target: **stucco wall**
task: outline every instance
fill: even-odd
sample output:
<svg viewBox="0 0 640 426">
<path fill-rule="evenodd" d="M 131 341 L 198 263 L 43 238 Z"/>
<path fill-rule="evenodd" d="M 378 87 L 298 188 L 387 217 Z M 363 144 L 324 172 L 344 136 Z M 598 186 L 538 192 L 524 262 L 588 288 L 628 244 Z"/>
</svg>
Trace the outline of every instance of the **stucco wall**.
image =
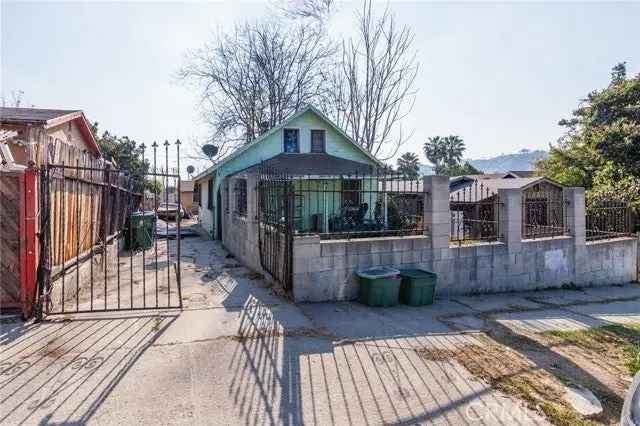
<svg viewBox="0 0 640 426">
<path fill-rule="evenodd" d="M 48 129 L 48 136 L 63 142 L 81 149 L 86 149 L 87 147 L 86 143 L 75 120 L 73 120 Z"/>
<path fill-rule="evenodd" d="M 586 244 L 584 255 L 578 251 L 576 258 L 576 278 L 577 282 L 591 285 L 599 285 L 606 284 L 613 281 L 621 283 L 629 281 L 629 277 L 635 277 L 637 269 L 637 240 L 628 238 L 619 238 L 621 239 L 590 242 Z"/>
<path fill-rule="evenodd" d="M 208 209 L 208 188 L 210 181 L 209 179 L 198 181 L 201 186 L 201 202 L 198 208 L 198 220 L 203 229 L 212 237 L 214 236 L 213 232 L 213 228 L 214 210 Z M 215 198 L 215 192 L 214 195 Z"/>
<path fill-rule="evenodd" d="M 196 212 L 197 208 L 197 203 L 193 203 L 193 198 L 194 194 L 193 191 L 182 191 L 180 195 L 180 202 L 184 209 L 188 210 L 191 212 Z"/>
</svg>

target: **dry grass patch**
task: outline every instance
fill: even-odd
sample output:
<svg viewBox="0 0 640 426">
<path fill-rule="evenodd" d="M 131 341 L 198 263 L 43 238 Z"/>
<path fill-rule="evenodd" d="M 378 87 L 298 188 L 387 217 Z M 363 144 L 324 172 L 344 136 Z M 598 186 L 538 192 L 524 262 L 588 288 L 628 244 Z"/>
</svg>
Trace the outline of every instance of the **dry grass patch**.
<svg viewBox="0 0 640 426">
<path fill-rule="evenodd" d="M 595 418 L 586 418 L 574 410 L 565 400 L 565 385 L 576 381 L 563 375 L 561 370 L 555 371 L 546 365 L 540 365 L 531 361 L 527 354 L 529 350 L 540 354 L 540 348 L 532 341 L 525 337 L 517 335 L 508 335 L 508 346 L 503 341 L 498 342 L 486 335 L 477 336 L 480 344 L 463 346 L 456 350 L 442 349 L 421 349 L 417 352 L 426 359 L 439 362 L 455 360 L 473 375 L 488 384 L 494 389 L 523 401 L 529 409 L 543 414 L 551 423 L 561 426 L 586 426 L 602 424 L 616 424 L 616 412 L 619 417 L 618 401 L 612 404 L 598 391 L 598 395 L 605 407 L 605 412 Z"/>
<path fill-rule="evenodd" d="M 528 408 L 545 414 L 556 425 L 589 425 L 593 423 L 583 418 L 563 402 L 564 388 L 562 383 L 557 378 L 543 370 L 537 368 L 522 355 L 496 343 L 488 337 L 478 337 L 485 344 L 481 346 L 475 345 L 467 345 L 456 350 L 440 349 L 422 349 L 418 351 L 421 356 L 432 361 L 444 361 L 454 359 L 472 374 L 500 392 L 517 398 L 525 402 Z"/>
<path fill-rule="evenodd" d="M 640 325 L 622 325 L 615 324 L 586 330 L 574 331 L 552 331 L 544 333 L 551 343 L 557 345 L 571 345 L 585 352 L 593 357 L 606 357 L 607 363 L 619 369 L 621 373 L 627 373 L 633 377 L 640 369 Z"/>
</svg>

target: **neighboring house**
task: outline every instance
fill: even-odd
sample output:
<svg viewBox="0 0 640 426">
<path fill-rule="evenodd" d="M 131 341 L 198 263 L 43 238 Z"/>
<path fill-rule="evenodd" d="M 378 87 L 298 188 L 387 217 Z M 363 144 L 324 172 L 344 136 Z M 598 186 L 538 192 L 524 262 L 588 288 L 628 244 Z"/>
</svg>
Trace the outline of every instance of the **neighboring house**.
<svg viewBox="0 0 640 426">
<path fill-rule="evenodd" d="M 184 209 L 189 211 L 194 214 L 197 213 L 197 196 L 194 200 L 195 191 L 194 193 L 194 181 L 190 180 L 180 181 L 180 202 Z"/>
<path fill-rule="evenodd" d="M 65 110 L 22 108 L 11 108 L 1 107 L 0 112 L 0 131 L 16 131 L 16 136 L 6 143 L 16 165 L 26 165 L 32 162 L 36 165 L 42 164 L 48 158 L 44 153 L 49 152 L 49 159 L 60 160 L 54 157 L 58 155 L 68 155 L 70 151 L 85 152 L 96 158 L 101 157 L 100 149 L 92 132 L 91 127 L 83 112 L 79 110 Z"/>
<path fill-rule="evenodd" d="M 470 233 L 477 233 L 471 237 L 484 238 L 482 227 L 473 227 L 474 223 L 498 221 L 498 215 L 499 203 L 497 198 L 499 189 L 522 189 L 523 204 L 523 236 L 526 237 L 534 231 L 545 227 L 548 234 L 554 234 L 563 231 L 565 219 L 563 215 L 563 186 L 545 177 L 517 177 L 513 171 L 508 173 L 490 177 L 486 175 L 461 176 L 450 179 L 450 209 L 452 213 L 451 222 L 452 233 L 459 233 L 462 228 L 468 229 L 473 229 Z M 491 228 L 486 232 L 494 232 Z"/>
<path fill-rule="evenodd" d="M 503 179 L 526 178 L 533 178 L 537 176 L 536 171 L 510 171 L 506 172 L 463 175 L 450 177 L 450 187 L 452 192 L 460 185 L 464 185 L 475 180 L 481 182 L 486 180 Z"/>
<path fill-rule="evenodd" d="M 293 175 L 315 176 L 320 179 L 332 176 L 365 173 L 381 165 L 373 156 L 354 141 L 314 106 L 307 106 L 248 144 L 243 146 L 217 164 L 196 176 L 193 180 L 200 196 L 199 219 L 202 226 L 213 238 L 222 239 L 222 213 L 223 185 L 227 179 L 239 174 L 256 174 L 260 165 Z M 231 203 L 242 214 L 242 204 L 246 205 L 246 195 L 244 200 L 235 200 L 225 203 L 228 207 Z M 310 227 L 319 225 L 310 223 L 299 223 L 300 227 Z M 233 192 L 237 194 L 247 193 L 240 189 Z M 325 213 L 324 220 L 328 220 Z"/>
<path fill-rule="evenodd" d="M 101 153 L 90 126 L 82 111 L 76 110 L 60 110 L 25 108 L 2 108 L 0 110 L 0 216 L 2 220 L 0 238 L 0 309 L 20 309 L 27 318 L 36 294 L 36 276 L 39 254 L 38 229 L 41 212 L 39 195 L 40 177 L 38 166 L 51 162 L 59 164 L 90 166 L 103 162 Z"/>
</svg>

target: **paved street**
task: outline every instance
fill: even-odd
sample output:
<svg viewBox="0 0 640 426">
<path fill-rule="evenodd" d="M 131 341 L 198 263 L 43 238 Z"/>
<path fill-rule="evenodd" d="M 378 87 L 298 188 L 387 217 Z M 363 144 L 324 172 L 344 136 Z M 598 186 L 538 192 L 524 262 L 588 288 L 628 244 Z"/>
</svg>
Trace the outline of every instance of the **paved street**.
<svg viewBox="0 0 640 426">
<path fill-rule="evenodd" d="M 293 304 L 269 290 L 260 279 L 229 257 L 219 244 L 192 238 L 183 240 L 183 297 L 186 310 L 155 313 L 111 313 L 54 317 L 40 325 L 3 320 L 1 336 L 0 423 L 5 424 L 333 424 L 546 424 L 545 420 L 516 401 L 475 378 L 452 358 L 424 357 L 422 353 L 484 344 L 475 337 L 485 329 L 487 317 L 515 331 L 577 329 L 610 323 L 640 322 L 640 287 L 633 285 L 583 291 L 564 290 L 438 300 L 434 306 L 375 309 L 354 303 Z"/>
</svg>

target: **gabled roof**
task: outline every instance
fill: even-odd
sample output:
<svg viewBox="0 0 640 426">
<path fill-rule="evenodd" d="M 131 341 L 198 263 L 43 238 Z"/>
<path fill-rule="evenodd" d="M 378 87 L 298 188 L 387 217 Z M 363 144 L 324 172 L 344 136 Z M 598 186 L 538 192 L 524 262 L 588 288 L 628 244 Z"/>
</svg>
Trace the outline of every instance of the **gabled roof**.
<svg viewBox="0 0 640 426">
<path fill-rule="evenodd" d="M 292 121 L 309 111 L 313 112 L 321 119 L 328 124 L 338 133 L 361 152 L 376 164 L 382 167 L 382 163 L 356 142 L 341 129 L 336 125 L 324 114 L 312 105 L 308 105 L 298 111 L 251 142 L 242 146 L 216 164 L 210 167 L 196 176 L 193 180 L 199 180 L 211 173 L 227 162 L 237 157 L 250 148 L 258 144 L 276 132 L 287 126 Z"/>
<path fill-rule="evenodd" d="M 98 155 L 102 155 L 100 149 L 94 136 L 88 121 L 81 110 L 68 110 L 48 109 L 26 108 L 0 107 L 0 124 L 15 125 L 28 125 L 41 126 L 46 129 L 51 128 L 72 120 L 75 120 L 83 136 L 90 146 Z"/>
<path fill-rule="evenodd" d="M 497 193 L 499 189 L 525 189 L 529 187 L 542 182 L 546 182 L 561 188 L 563 186 L 556 182 L 547 178 L 538 176 L 539 177 L 519 178 L 504 178 L 482 179 L 477 181 L 479 185 L 482 185 L 482 194 L 488 193 L 490 195 Z M 474 181 L 470 181 L 468 185 L 464 185 L 454 188 L 450 192 L 450 196 L 455 197 L 458 193 L 462 194 L 465 189 L 472 185 Z"/>
<path fill-rule="evenodd" d="M 537 172 L 535 171 L 515 171 L 511 170 L 506 173 L 504 177 L 510 177 L 524 178 L 535 177 Z"/>
<path fill-rule="evenodd" d="M 52 120 L 67 119 L 74 119 L 81 115 L 83 111 L 77 110 L 38 109 L 32 108 L 22 108 L 0 107 L 0 122 L 3 124 L 23 124 L 46 125 Z"/>
</svg>

